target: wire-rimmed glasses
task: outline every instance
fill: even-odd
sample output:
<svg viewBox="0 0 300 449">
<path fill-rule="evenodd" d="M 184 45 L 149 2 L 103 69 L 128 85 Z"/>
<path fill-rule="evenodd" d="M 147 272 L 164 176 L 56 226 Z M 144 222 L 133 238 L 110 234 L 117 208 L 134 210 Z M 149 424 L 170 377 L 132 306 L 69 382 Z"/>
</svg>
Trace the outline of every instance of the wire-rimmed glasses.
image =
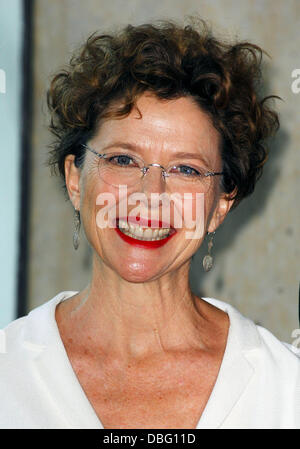
<svg viewBox="0 0 300 449">
<path fill-rule="evenodd" d="M 82 143 L 82 146 L 90 151 L 99 158 L 99 164 L 98 168 L 100 178 L 106 183 L 112 186 L 126 185 L 129 187 L 133 187 L 140 183 L 151 167 L 157 167 L 161 169 L 163 178 L 167 183 L 171 191 L 188 192 L 193 192 L 195 191 L 205 193 L 210 189 L 212 177 L 219 175 L 223 175 L 223 172 L 217 172 L 209 171 L 197 163 L 191 163 L 182 161 L 182 163 L 175 165 L 171 164 L 166 168 L 157 163 L 147 164 L 139 156 L 126 152 L 116 151 L 104 153 L 99 153 L 87 145 Z"/>
</svg>

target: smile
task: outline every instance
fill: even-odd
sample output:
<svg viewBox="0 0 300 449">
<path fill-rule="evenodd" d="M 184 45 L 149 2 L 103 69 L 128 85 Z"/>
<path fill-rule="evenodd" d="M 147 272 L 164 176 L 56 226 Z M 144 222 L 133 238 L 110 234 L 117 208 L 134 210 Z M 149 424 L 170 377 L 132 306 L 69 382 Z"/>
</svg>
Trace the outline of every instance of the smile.
<svg viewBox="0 0 300 449">
<path fill-rule="evenodd" d="M 154 227 L 147 226 L 148 222 L 142 219 L 143 223 L 139 224 L 136 221 L 128 219 L 117 219 L 116 225 L 116 230 L 121 238 L 128 243 L 132 245 L 139 246 L 145 248 L 156 248 L 164 245 L 176 232 L 174 228 L 170 227 L 162 227 L 162 223 L 160 222 L 155 223 Z"/>
<path fill-rule="evenodd" d="M 164 239 L 170 235 L 171 228 L 166 228 L 154 229 L 147 227 L 143 227 L 137 224 L 125 222 L 126 221 L 119 220 L 118 225 L 119 229 L 125 234 L 133 238 L 144 241 L 156 241 Z"/>
</svg>

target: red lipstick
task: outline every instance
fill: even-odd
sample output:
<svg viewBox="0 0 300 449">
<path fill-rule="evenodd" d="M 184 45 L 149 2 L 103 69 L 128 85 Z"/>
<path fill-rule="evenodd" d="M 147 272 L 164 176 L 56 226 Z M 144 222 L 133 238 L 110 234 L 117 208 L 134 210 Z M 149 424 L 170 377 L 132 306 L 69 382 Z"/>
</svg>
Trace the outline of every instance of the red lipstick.
<svg viewBox="0 0 300 449">
<path fill-rule="evenodd" d="M 146 219 L 139 217 L 129 217 L 131 216 L 122 218 L 120 217 L 116 219 L 116 227 L 115 229 L 118 234 L 122 240 L 131 245 L 134 246 L 147 249 L 153 249 L 161 247 L 165 245 L 176 233 L 175 229 L 171 225 L 161 221 L 162 220 L 156 220 Z M 138 238 L 134 238 L 122 232 L 119 228 L 118 224 L 120 219 L 125 222 L 138 224 L 145 227 L 152 227 L 153 229 L 166 228 L 170 228 L 170 232 L 168 236 L 162 239 L 158 240 L 149 241 L 145 240 L 139 240 Z"/>
</svg>

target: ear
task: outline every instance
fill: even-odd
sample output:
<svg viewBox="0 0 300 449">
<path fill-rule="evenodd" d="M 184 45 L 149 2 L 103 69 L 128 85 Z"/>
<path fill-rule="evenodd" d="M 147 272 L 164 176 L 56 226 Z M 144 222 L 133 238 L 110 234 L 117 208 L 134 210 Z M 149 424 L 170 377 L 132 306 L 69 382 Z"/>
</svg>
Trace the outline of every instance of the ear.
<svg viewBox="0 0 300 449">
<path fill-rule="evenodd" d="M 235 193 L 236 193 L 236 188 L 233 192 L 229 193 L 222 193 L 219 198 L 218 200 L 211 219 L 208 228 L 208 232 L 212 232 L 216 231 L 216 230 L 224 220 L 226 216 L 231 208 L 234 202 L 234 199 L 232 199 Z"/>
<path fill-rule="evenodd" d="M 78 210 L 80 209 L 80 173 L 81 173 L 80 169 L 76 167 L 74 162 L 75 158 L 75 155 L 69 154 L 65 159 L 64 165 L 65 173 L 65 181 L 67 190 L 71 201 L 75 209 Z"/>
</svg>

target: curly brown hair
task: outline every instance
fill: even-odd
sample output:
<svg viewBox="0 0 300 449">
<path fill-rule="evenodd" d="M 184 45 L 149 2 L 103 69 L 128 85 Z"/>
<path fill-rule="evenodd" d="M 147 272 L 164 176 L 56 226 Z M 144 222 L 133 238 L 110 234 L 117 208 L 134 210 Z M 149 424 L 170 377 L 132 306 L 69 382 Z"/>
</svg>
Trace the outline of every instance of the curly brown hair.
<svg viewBox="0 0 300 449">
<path fill-rule="evenodd" d="M 171 20 L 161 20 L 154 23 L 136 26 L 128 25 L 121 30 L 108 34 L 91 34 L 83 46 L 74 52 L 66 69 L 60 70 L 52 79 L 47 94 L 47 103 L 51 116 L 49 128 L 56 138 L 52 144 L 48 163 L 54 170 L 58 169 L 64 180 L 64 159 L 69 154 L 74 154 L 76 166 L 80 167 L 84 160 L 84 150 L 82 145 L 95 135 L 103 118 L 116 118 L 128 115 L 142 92 L 149 91 L 162 99 L 174 99 L 185 96 L 192 98 L 211 118 L 212 122 L 222 137 L 221 153 L 224 174 L 221 180 L 222 189 L 235 199 L 232 209 L 245 197 L 253 192 L 256 182 L 260 177 L 268 155 L 266 139 L 280 127 L 277 113 L 266 105 L 268 98 L 279 98 L 273 95 L 265 97 L 261 96 L 262 86 L 261 66 L 264 51 L 259 47 L 248 42 L 229 43 L 217 39 L 203 20 L 193 18 L 189 25 L 181 25 Z M 122 106 L 112 107 L 120 99 Z"/>
</svg>

